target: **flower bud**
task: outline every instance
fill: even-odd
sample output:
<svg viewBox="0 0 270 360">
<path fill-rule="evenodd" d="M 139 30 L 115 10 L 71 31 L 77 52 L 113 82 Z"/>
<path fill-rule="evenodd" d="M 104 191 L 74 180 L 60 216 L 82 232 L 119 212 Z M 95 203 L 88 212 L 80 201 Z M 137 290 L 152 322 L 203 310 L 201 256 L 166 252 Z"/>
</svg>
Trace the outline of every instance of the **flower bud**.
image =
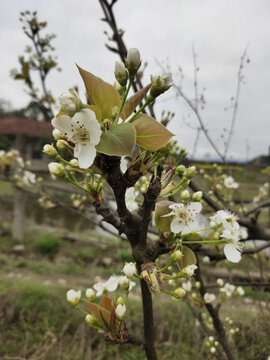
<svg viewBox="0 0 270 360">
<path fill-rule="evenodd" d="M 200 289 L 201 285 L 202 284 L 198 281 L 196 281 L 195 283 L 195 287 L 198 291 Z"/>
<path fill-rule="evenodd" d="M 79 102 L 78 98 L 74 95 L 67 91 L 65 92 L 63 92 L 58 98 L 58 102 L 62 110 L 68 113 L 74 113 L 76 110 L 77 106 Z"/>
<path fill-rule="evenodd" d="M 78 160 L 76 159 L 71 159 L 69 163 L 70 163 L 70 165 L 74 167 L 78 166 Z"/>
<path fill-rule="evenodd" d="M 155 76 L 151 75 L 151 83 L 152 85 L 150 91 L 150 97 L 151 95 L 154 99 L 155 98 L 169 89 L 172 85 L 172 77 L 170 73 L 165 73 L 165 74 L 157 76 Z"/>
<path fill-rule="evenodd" d="M 115 64 L 115 77 L 118 82 L 121 86 L 126 86 L 126 85 L 128 78 L 128 73 L 127 69 L 126 69 L 124 64 L 121 62 L 116 61 Z"/>
<path fill-rule="evenodd" d="M 140 54 L 137 48 L 132 48 L 128 50 L 126 61 L 125 61 L 127 69 L 128 69 L 130 76 L 134 76 L 136 73 L 141 64 Z"/>
<path fill-rule="evenodd" d="M 186 295 L 186 291 L 182 288 L 178 287 L 180 288 L 175 289 L 173 293 L 173 296 L 177 299 L 181 299 Z"/>
<path fill-rule="evenodd" d="M 96 322 L 96 320 L 94 316 L 90 314 L 87 314 L 85 318 L 86 321 L 89 326 L 93 326 Z"/>
<path fill-rule="evenodd" d="M 181 196 L 180 194 L 182 200 L 185 201 L 189 199 L 190 197 L 190 195 L 189 190 L 185 190 L 181 192 Z"/>
<path fill-rule="evenodd" d="M 68 144 L 66 140 L 61 139 L 59 140 L 58 140 L 56 144 L 57 148 L 61 151 L 65 151 L 68 146 Z"/>
<path fill-rule="evenodd" d="M 67 301 L 71 303 L 73 306 L 77 305 L 80 300 L 81 296 L 81 290 L 76 291 L 72 289 L 68 290 L 70 291 L 67 291 L 66 295 Z"/>
<path fill-rule="evenodd" d="M 203 195 L 202 191 L 198 191 L 194 193 L 193 193 L 192 197 L 193 201 L 199 201 L 201 200 Z"/>
<path fill-rule="evenodd" d="M 185 178 L 190 179 L 195 175 L 196 171 L 196 167 L 194 166 L 192 166 L 187 169 L 185 171 L 183 175 L 183 177 L 187 177 Z"/>
<path fill-rule="evenodd" d="M 44 153 L 51 157 L 54 157 L 58 155 L 57 151 L 54 147 L 53 145 L 46 144 L 45 146 L 44 144 L 43 151 Z"/>
<path fill-rule="evenodd" d="M 179 165 L 178 167 L 177 165 L 176 172 L 178 174 L 183 174 L 184 173 L 186 169 L 184 165 Z"/>
<path fill-rule="evenodd" d="M 217 284 L 219 287 L 223 287 L 224 286 L 224 282 L 223 279 L 219 279 L 221 278 L 217 279 Z"/>
<path fill-rule="evenodd" d="M 122 270 L 127 277 L 132 277 L 136 272 L 136 267 L 135 263 L 131 263 L 133 262 L 130 263 L 126 263 L 126 264 L 123 269 L 124 270 Z"/>
<path fill-rule="evenodd" d="M 181 261 L 181 260 L 183 256 L 182 252 L 179 250 L 174 251 L 171 255 L 171 261 L 176 262 Z"/>
<path fill-rule="evenodd" d="M 119 304 L 123 305 L 124 303 L 124 301 L 122 297 L 118 297 L 116 303 Z"/>
<path fill-rule="evenodd" d="M 54 129 L 52 133 L 53 136 L 55 140 L 64 139 L 68 138 L 61 132 L 57 129 Z"/>
<path fill-rule="evenodd" d="M 116 313 L 117 318 L 121 320 L 123 319 L 126 313 L 126 306 L 125 304 L 121 305 L 123 304 L 118 304 L 115 311 Z"/>
<path fill-rule="evenodd" d="M 59 163 L 53 162 L 52 162 L 48 164 L 48 167 L 51 174 L 57 177 L 61 177 L 65 175 L 65 170 L 63 165 Z"/>
<path fill-rule="evenodd" d="M 94 300 L 96 296 L 96 292 L 91 288 L 87 288 L 89 289 L 86 289 L 86 297 L 89 301 L 93 301 Z"/>
</svg>

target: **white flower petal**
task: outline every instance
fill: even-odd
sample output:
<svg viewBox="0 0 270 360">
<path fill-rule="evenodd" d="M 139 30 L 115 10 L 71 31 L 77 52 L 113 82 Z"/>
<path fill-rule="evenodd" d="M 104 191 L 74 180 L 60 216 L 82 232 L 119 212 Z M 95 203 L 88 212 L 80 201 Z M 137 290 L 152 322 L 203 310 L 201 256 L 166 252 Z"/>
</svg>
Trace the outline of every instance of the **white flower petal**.
<svg viewBox="0 0 270 360">
<path fill-rule="evenodd" d="M 96 150 L 94 145 L 90 143 L 85 143 L 87 144 L 76 144 L 75 146 L 74 153 L 75 155 L 78 159 L 78 163 L 81 168 L 85 168 L 85 169 L 92 165 L 96 156 Z"/>
<path fill-rule="evenodd" d="M 192 212 L 190 213 L 196 215 L 202 210 L 202 204 L 199 202 L 191 202 L 193 203 L 189 203 L 187 206 L 188 211 Z"/>
<path fill-rule="evenodd" d="M 230 243 L 224 246 L 224 253 L 227 259 L 232 262 L 234 263 L 238 263 L 241 259 L 241 254 L 236 248 L 234 244 Z"/>
<path fill-rule="evenodd" d="M 71 119 L 69 116 L 65 115 L 60 115 L 62 116 L 55 117 L 51 122 L 53 126 L 61 132 L 69 137 L 72 135 L 71 126 Z"/>
<path fill-rule="evenodd" d="M 182 232 L 185 226 L 181 221 L 180 219 L 176 217 L 176 218 L 173 219 L 171 223 L 170 228 L 171 232 L 176 233 L 176 234 Z"/>
<path fill-rule="evenodd" d="M 113 276 L 110 277 L 106 283 L 106 287 L 107 291 L 112 292 L 113 292 L 118 288 L 119 282 L 117 277 L 113 275 Z"/>
<path fill-rule="evenodd" d="M 180 209 L 182 209 L 186 206 L 184 204 L 180 203 L 175 203 L 170 205 L 169 204 L 169 208 L 176 211 Z"/>
</svg>

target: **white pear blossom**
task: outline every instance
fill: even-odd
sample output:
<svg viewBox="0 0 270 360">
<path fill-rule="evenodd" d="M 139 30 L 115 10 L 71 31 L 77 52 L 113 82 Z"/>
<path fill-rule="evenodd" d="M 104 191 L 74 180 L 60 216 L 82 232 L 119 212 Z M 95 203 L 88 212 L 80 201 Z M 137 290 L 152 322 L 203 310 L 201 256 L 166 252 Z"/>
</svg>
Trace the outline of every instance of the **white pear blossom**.
<svg viewBox="0 0 270 360">
<path fill-rule="evenodd" d="M 95 284 L 94 283 L 93 287 L 96 292 L 96 296 L 98 297 L 102 295 L 106 289 L 106 282 L 99 282 Z"/>
<path fill-rule="evenodd" d="M 221 237 L 224 238 L 230 242 L 224 246 L 224 253 L 227 259 L 232 262 L 237 263 L 241 260 L 241 251 L 243 248 L 243 243 L 240 242 L 240 239 L 244 239 L 247 237 L 247 233 L 245 229 L 242 229 L 238 223 L 234 222 L 230 223 L 226 222 L 224 228 L 223 233 L 222 231 Z"/>
<path fill-rule="evenodd" d="M 202 207 L 201 203 L 197 202 L 192 202 L 187 204 L 177 203 L 169 205 L 169 208 L 173 210 L 168 214 L 167 215 L 163 215 L 163 217 L 172 216 L 173 216 L 173 219 L 170 225 L 170 230 L 174 233 L 180 233 L 184 234 L 195 231 L 194 224 L 194 218 L 195 220 L 197 214 L 201 211 Z"/>
<path fill-rule="evenodd" d="M 33 173 L 27 170 L 24 170 L 22 178 L 23 183 L 28 186 L 34 185 L 36 182 L 36 175 Z"/>
<path fill-rule="evenodd" d="M 212 293 L 205 293 L 204 295 L 204 299 L 205 303 L 211 303 L 215 301 L 216 297 L 216 295 Z"/>
<path fill-rule="evenodd" d="M 88 288 L 87 290 L 86 288 L 86 298 L 91 301 L 93 301 L 95 299 L 96 293 L 92 288 Z"/>
<path fill-rule="evenodd" d="M 234 291 L 235 291 L 235 286 L 231 284 L 227 283 L 220 289 L 220 292 L 225 294 L 227 297 L 231 297 L 232 296 Z"/>
<path fill-rule="evenodd" d="M 227 176 L 229 177 L 225 177 L 224 182 L 225 187 L 232 189 L 237 189 L 239 186 L 240 185 L 236 182 L 235 181 L 233 177 L 231 176 Z"/>
<path fill-rule="evenodd" d="M 76 96 L 67 91 L 64 91 L 58 98 L 58 102 L 61 108 L 62 109 L 67 112 L 71 112 L 69 113 L 75 112 L 77 106 L 78 100 Z"/>
<path fill-rule="evenodd" d="M 237 221 L 238 219 L 238 217 L 233 213 L 227 210 L 220 210 L 216 212 L 216 214 L 210 217 L 210 225 L 213 226 L 220 224 L 225 225 L 229 222 L 229 223 L 233 223 Z"/>
<path fill-rule="evenodd" d="M 236 294 L 237 295 L 242 296 L 246 293 L 245 292 L 241 286 L 240 286 L 238 287 L 237 287 L 235 292 Z"/>
<path fill-rule="evenodd" d="M 100 139 L 102 133 L 100 125 L 97 119 L 95 114 L 92 110 L 88 109 L 82 109 L 81 111 L 76 113 L 72 118 L 67 115 L 61 115 L 57 117 L 52 120 L 52 125 L 67 136 L 67 139 L 75 144 L 74 151 L 74 156 L 78 158 L 78 163 L 81 168 L 87 168 L 93 164 L 96 154 L 96 150 L 95 146 L 99 143 Z"/>
<path fill-rule="evenodd" d="M 152 85 L 150 91 L 150 95 L 155 98 L 156 97 L 168 90 L 171 87 L 172 83 L 172 77 L 171 73 L 164 73 L 164 74 L 156 76 L 151 75 L 151 83 Z"/>
<path fill-rule="evenodd" d="M 136 263 L 135 263 L 129 262 L 131 263 L 126 263 L 122 271 L 123 271 L 126 276 L 128 277 L 132 277 L 136 272 Z"/>
<path fill-rule="evenodd" d="M 71 304 L 75 306 L 76 305 L 77 305 L 80 300 L 81 296 L 81 290 L 76 291 L 72 289 L 68 290 L 70 291 L 67 291 L 66 295 L 67 301 L 71 303 Z"/>
<path fill-rule="evenodd" d="M 182 287 L 185 291 L 190 292 L 192 288 L 192 284 L 191 281 L 186 281 L 182 283 Z"/>
<path fill-rule="evenodd" d="M 113 292 L 118 288 L 119 284 L 119 277 L 115 275 L 112 275 L 107 281 L 105 285 L 106 290 L 109 292 Z"/>
<path fill-rule="evenodd" d="M 116 313 L 117 318 L 121 320 L 123 319 L 126 313 L 126 305 L 124 304 L 118 304 L 115 311 Z"/>
</svg>

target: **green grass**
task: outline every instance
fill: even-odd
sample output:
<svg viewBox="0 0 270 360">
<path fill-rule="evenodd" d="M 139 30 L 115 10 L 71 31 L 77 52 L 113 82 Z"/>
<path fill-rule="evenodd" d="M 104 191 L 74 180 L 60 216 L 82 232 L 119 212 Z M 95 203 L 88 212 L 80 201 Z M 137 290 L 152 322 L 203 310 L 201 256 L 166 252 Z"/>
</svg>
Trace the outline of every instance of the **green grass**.
<svg viewBox="0 0 270 360">
<path fill-rule="evenodd" d="M 4 359 L 10 357 L 35 358 L 40 355 L 41 359 L 68 360 L 97 359 L 104 360 L 108 359 L 141 360 L 146 358 L 140 347 L 128 345 L 119 346 L 108 343 L 93 330 L 87 327 L 83 315 L 77 312 L 65 300 L 66 288 L 54 286 L 49 287 L 32 280 L 8 280 L 0 279 L 0 286 L 1 299 L 0 304 L 0 357 Z M 160 360 L 185 360 L 202 359 L 211 360 L 204 344 L 206 335 L 195 322 L 193 315 L 184 302 L 176 301 L 164 296 L 156 295 L 154 299 L 155 319 L 156 329 L 155 329 L 157 352 Z M 237 298 L 237 302 L 232 304 L 231 300 L 221 310 L 221 317 L 230 316 L 234 321 L 234 327 L 240 327 L 240 332 L 233 336 L 239 360 L 257 360 L 266 359 L 270 352 L 269 338 L 270 334 L 269 322 L 270 318 L 269 313 L 262 313 L 257 309 L 253 307 L 251 312 L 249 307 L 240 305 L 243 300 Z M 142 336 L 142 317 L 140 299 L 130 298 L 128 302 L 126 323 L 129 331 L 133 336 Z"/>
<path fill-rule="evenodd" d="M 14 190 L 13 187 L 12 183 L 8 181 L 6 181 L 0 180 L 0 195 L 13 195 Z"/>
</svg>

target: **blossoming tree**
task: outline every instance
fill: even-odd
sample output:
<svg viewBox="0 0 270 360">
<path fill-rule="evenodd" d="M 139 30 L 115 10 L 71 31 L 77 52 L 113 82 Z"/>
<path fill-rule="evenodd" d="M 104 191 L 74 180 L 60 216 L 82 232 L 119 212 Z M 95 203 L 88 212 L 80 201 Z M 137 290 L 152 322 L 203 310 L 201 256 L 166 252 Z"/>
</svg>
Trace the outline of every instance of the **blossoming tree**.
<svg viewBox="0 0 270 360">
<path fill-rule="evenodd" d="M 142 111 L 171 86 L 171 74 L 151 76 L 151 83 L 128 98 L 128 94 L 141 63 L 140 55 L 138 49 L 129 49 L 125 63 L 116 62 L 115 68 L 116 86 L 112 86 L 89 72 L 78 67 L 79 72 L 84 82 L 90 104 L 83 104 L 74 91 L 63 93 L 59 98 L 60 111 L 52 121 L 54 128 L 53 135 L 56 140 L 56 146 L 61 153 L 52 145 L 44 145 L 44 152 L 57 161 L 49 163 L 49 169 L 52 175 L 64 179 L 83 191 L 91 201 L 97 213 L 129 241 L 134 261 L 123 267 L 123 275 L 112 275 L 107 281 L 94 284 L 92 288 L 87 289 L 83 297 L 81 290 L 68 290 L 67 299 L 75 308 L 83 313 L 89 326 L 96 329 L 107 339 L 115 343 L 126 343 L 143 344 L 148 359 L 156 359 L 153 326 L 152 293 L 163 293 L 180 300 L 186 296 L 189 285 L 184 280 L 192 277 L 197 268 L 197 260 L 191 245 L 205 244 L 221 246 L 228 261 L 240 262 L 242 245 L 241 240 L 248 235 L 239 225 L 236 217 L 230 211 L 220 210 L 210 218 L 210 225 L 202 228 L 199 223 L 198 216 L 202 209 L 202 191 L 193 192 L 192 198 L 186 189 L 196 172 L 195 166 L 187 168 L 179 163 L 168 165 L 164 154 L 175 145 L 170 140 L 173 135 L 168 129 Z M 140 279 L 144 319 L 144 338 L 139 340 L 132 337 L 125 322 L 126 302 L 129 294 L 135 284 L 133 278 Z M 110 208 L 103 191 L 104 184 L 110 185 L 116 205 L 116 212 Z M 215 300 L 214 295 L 202 290 L 203 301 L 208 305 Z M 149 226 L 153 217 L 156 225 L 155 238 L 149 239 Z M 222 344 L 231 359 L 225 337 Z M 124 164 L 125 156 L 130 159 L 128 165 Z M 176 196 L 181 198 L 181 202 L 172 201 Z M 226 183 L 229 187 L 232 182 L 229 178 Z M 217 345 L 210 346 L 213 352 Z M 145 97 L 144 103 L 136 110 Z M 229 290 L 224 286 L 225 294 Z M 124 295 L 120 294 L 122 288 Z"/>
<path fill-rule="evenodd" d="M 267 205 L 268 184 L 261 187 L 256 201 L 248 208 L 239 208 L 233 203 L 232 192 L 239 187 L 233 177 L 222 174 L 220 166 L 214 166 L 214 173 L 211 177 L 202 171 L 202 175 L 209 184 L 209 192 L 203 192 L 193 179 L 197 169 L 193 166 L 187 168 L 181 163 L 186 153 L 185 149 L 180 150 L 172 139 L 173 134 L 154 118 L 152 105 L 157 98 L 172 86 L 171 74 L 151 76 L 151 82 L 145 87 L 139 86 L 140 90 L 136 92 L 136 75 L 141 65 L 140 52 L 136 49 L 130 49 L 125 55 L 125 45 L 116 30 L 115 37 L 118 42 L 118 52 L 123 61 L 115 63 L 115 74 L 116 82 L 114 86 L 78 66 L 79 72 L 84 82 L 89 102 L 84 104 L 73 89 L 60 95 L 58 99 L 60 111 L 52 120 L 54 138 L 57 146 L 46 144 L 43 151 L 55 160 L 49 164 L 49 170 L 54 176 L 65 180 L 84 192 L 85 196 L 75 195 L 73 200 L 80 204 L 87 197 L 92 203 L 96 212 L 122 236 L 131 246 L 134 262 L 123 265 L 122 274 L 112 274 L 107 280 L 96 283 L 84 291 L 71 289 L 66 294 L 67 299 L 84 317 L 88 325 L 97 331 L 106 339 L 116 344 L 130 343 L 143 346 L 147 359 L 157 359 L 154 341 L 152 294 L 163 294 L 178 300 L 186 300 L 191 307 L 205 308 L 211 318 L 205 319 L 206 314 L 193 311 L 208 336 L 206 344 L 212 357 L 235 359 L 228 342 L 228 335 L 238 331 L 232 324 L 232 319 L 225 319 L 225 325 L 221 322 L 218 312 L 221 303 L 244 294 L 243 289 L 218 279 L 216 284 L 219 291 L 214 294 L 205 286 L 199 259 L 202 254 L 204 263 L 225 259 L 238 264 L 243 254 L 256 253 L 267 246 L 252 249 L 244 249 L 246 238 L 270 240 L 269 229 L 265 229 L 248 216 Z M 144 320 L 144 334 L 141 339 L 134 338 L 128 327 L 128 309 L 127 298 L 138 280 L 140 280 Z M 20 183 L 29 186 L 36 181 L 33 174 L 24 171 L 16 178 Z M 6 169 L 10 157 L 19 160 L 19 154 L 11 153 L 0 153 L 0 164 Z M 200 223 L 200 214 L 203 209 L 208 209 L 212 209 L 206 225 Z M 108 186 L 115 197 L 116 211 L 111 207 L 107 198 Z M 208 321 L 214 326 L 215 334 L 209 331 Z M 129 96 L 131 87 L 135 88 L 135 95 Z M 147 106 L 150 110 L 151 117 L 145 113 Z M 48 203 L 49 199 L 42 199 L 42 203 Z M 109 2 L 101 1 L 105 6 Z"/>
</svg>

